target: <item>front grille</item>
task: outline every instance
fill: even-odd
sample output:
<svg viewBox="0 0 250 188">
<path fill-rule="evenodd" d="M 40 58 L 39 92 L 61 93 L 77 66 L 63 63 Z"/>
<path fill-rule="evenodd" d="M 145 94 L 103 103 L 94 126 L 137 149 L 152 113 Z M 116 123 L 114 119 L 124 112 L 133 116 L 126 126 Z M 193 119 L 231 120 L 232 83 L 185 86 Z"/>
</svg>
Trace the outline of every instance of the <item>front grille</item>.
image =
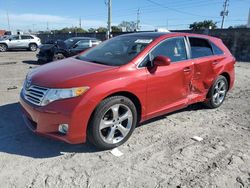
<svg viewBox="0 0 250 188">
<path fill-rule="evenodd" d="M 25 88 L 24 86 L 23 91 L 23 95 L 26 100 L 36 105 L 39 105 L 40 106 L 43 99 L 45 95 L 48 90 L 49 89 L 42 87 L 33 85 L 28 88 Z"/>
</svg>

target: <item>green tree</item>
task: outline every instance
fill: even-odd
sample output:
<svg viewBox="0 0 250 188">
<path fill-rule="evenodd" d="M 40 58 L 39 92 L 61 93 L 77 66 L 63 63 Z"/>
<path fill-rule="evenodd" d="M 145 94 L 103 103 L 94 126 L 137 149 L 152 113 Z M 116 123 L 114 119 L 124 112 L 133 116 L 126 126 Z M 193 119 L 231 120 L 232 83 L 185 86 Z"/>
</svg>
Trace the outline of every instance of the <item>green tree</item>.
<svg viewBox="0 0 250 188">
<path fill-rule="evenodd" d="M 97 29 L 93 28 L 89 28 L 88 31 L 89 33 L 93 33 L 97 31 Z"/>
<path fill-rule="evenodd" d="M 129 32 L 137 30 L 136 29 L 136 23 L 132 21 L 123 21 L 117 26 L 122 29 L 123 27 L 125 30 L 125 31 Z"/>
<path fill-rule="evenodd" d="M 228 29 L 239 28 L 247 28 L 247 25 L 245 24 L 240 24 L 242 25 L 229 26 Z"/>
<path fill-rule="evenodd" d="M 215 22 L 212 20 L 205 20 L 201 22 L 195 22 L 191 24 L 190 24 L 189 28 L 193 30 L 209 29 L 216 29 L 217 27 L 217 22 Z"/>
<path fill-rule="evenodd" d="M 100 27 L 96 30 L 100 33 L 101 32 L 105 32 L 106 33 L 107 32 L 107 28 L 103 27 Z"/>
<path fill-rule="evenodd" d="M 122 29 L 117 26 L 111 26 L 112 33 L 113 32 L 122 32 Z"/>
</svg>

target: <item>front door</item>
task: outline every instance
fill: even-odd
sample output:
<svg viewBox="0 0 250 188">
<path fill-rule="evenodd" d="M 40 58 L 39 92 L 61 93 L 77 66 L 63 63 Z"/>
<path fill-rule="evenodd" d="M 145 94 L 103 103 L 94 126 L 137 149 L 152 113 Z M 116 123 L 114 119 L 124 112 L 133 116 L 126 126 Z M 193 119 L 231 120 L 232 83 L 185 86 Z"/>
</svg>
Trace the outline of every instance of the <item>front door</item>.
<svg viewBox="0 0 250 188">
<path fill-rule="evenodd" d="M 18 35 L 14 35 L 16 36 L 11 36 L 9 40 L 8 47 L 11 48 L 20 48 L 21 43 L 20 36 Z"/>
<path fill-rule="evenodd" d="M 193 74 L 193 62 L 187 58 L 187 50 L 186 43 L 184 37 L 177 37 L 168 39 L 159 44 L 149 55 L 151 61 L 157 56 L 161 55 L 171 58 L 171 64 L 167 66 L 160 66 L 156 67 L 148 68 L 147 91 L 147 113 L 149 117 L 162 114 L 162 113 L 174 110 L 186 106 L 188 102 L 188 96 L 190 93 L 190 85 Z"/>
</svg>

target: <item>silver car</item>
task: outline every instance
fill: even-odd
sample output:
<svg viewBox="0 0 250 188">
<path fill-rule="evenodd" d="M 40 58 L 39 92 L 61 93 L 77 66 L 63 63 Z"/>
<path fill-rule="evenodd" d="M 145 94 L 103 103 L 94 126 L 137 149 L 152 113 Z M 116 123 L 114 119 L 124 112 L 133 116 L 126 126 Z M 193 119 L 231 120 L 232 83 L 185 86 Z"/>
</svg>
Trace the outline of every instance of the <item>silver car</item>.
<svg viewBox="0 0 250 188">
<path fill-rule="evenodd" d="M 38 37 L 31 35 L 11 35 L 0 39 L 0 52 L 4 52 L 8 50 L 9 49 L 28 49 L 31 51 L 36 51 L 39 45 L 40 47 L 41 43 L 40 37 L 39 39 Z"/>
</svg>

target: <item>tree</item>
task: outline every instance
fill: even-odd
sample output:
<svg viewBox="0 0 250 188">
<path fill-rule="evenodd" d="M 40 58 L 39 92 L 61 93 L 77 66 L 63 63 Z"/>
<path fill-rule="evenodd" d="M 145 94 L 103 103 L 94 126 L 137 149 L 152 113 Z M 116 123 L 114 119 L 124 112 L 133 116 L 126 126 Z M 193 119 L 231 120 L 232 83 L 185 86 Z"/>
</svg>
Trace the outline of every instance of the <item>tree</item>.
<svg viewBox="0 0 250 188">
<path fill-rule="evenodd" d="M 90 33 L 94 33 L 98 30 L 94 28 L 93 28 L 89 28 L 88 31 Z"/>
<path fill-rule="evenodd" d="M 122 32 L 122 29 L 117 26 L 111 26 L 112 33 L 113 32 Z"/>
<path fill-rule="evenodd" d="M 128 22 L 130 21 L 123 21 L 117 26 L 122 29 L 123 27 L 125 30 L 125 31 L 129 32 L 137 30 L 136 29 L 136 23 L 133 21 Z"/>
<path fill-rule="evenodd" d="M 213 22 L 213 20 L 205 20 L 201 22 L 195 22 L 192 24 L 190 24 L 189 28 L 193 30 L 209 29 L 216 29 L 217 27 L 217 22 Z"/>
<path fill-rule="evenodd" d="M 73 27 L 69 28 L 67 27 L 65 28 L 64 28 L 60 30 L 56 30 L 56 33 L 70 33 L 68 32 L 75 33 L 86 33 L 87 31 L 81 28 Z"/>
<path fill-rule="evenodd" d="M 107 28 L 103 27 L 99 27 L 97 30 L 99 33 L 102 32 L 106 33 L 107 32 Z"/>
<path fill-rule="evenodd" d="M 247 28 L 247 25 L 245 24 L 243 24 L 241 25 L 229 26 L 228 29 L 239 28 Z"/>
</svg>

